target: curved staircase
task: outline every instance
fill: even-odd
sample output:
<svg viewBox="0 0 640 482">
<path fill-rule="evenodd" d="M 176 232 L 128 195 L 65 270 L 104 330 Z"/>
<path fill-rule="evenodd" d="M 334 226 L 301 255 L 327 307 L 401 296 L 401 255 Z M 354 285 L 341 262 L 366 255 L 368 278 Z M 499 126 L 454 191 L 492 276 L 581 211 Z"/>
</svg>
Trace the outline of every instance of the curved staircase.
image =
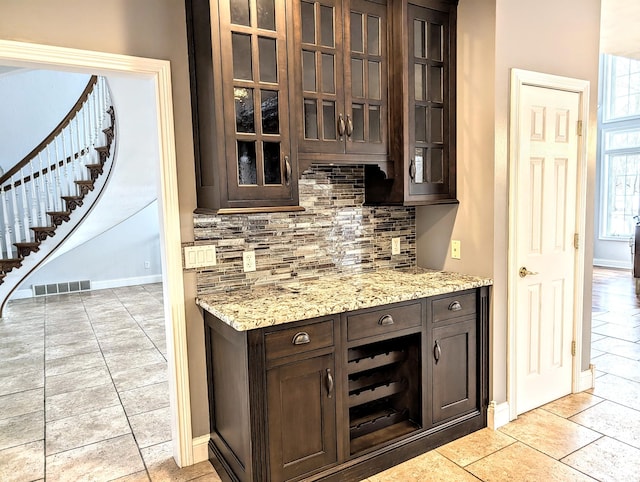
<svg viewBox="0 0 640 482">
<path fill-rule="evenodd" d="M 115 114 L 105 77 L 92 76 L 77 102 L 53 131 L 22 160 L 0 177 L 0 315 L 9 296 L 29 274 L 60 246 L 87 215 L 98 198 L 111 172 L 116 137 Z"/>
</svg>

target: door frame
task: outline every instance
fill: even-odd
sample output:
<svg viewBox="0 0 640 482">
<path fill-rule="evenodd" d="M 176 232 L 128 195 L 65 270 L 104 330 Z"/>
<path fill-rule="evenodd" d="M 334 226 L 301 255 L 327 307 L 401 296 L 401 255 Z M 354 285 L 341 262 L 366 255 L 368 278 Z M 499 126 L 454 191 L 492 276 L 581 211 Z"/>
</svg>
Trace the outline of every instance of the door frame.
<svg viewBox="0 0 640 482">
<path fill-rule="evenodd" d="M 576 355 L 572 357 L 572 394 L 583 390 L 581 364 L 583 322 L 576 322 L 583 319 L 586 215 L 587 195 L 587 136 L 589 121 L 589 103 L 590 81 L 513 68 L 511 74 L 509 137 L 509 196 L 508 200 L 509 210 L 509 231 L 507 273 L 507 292 L 508 314 L 507 333 L 508 341 L 507 352 L 508 358 L 507 393 L 511 421 L 517 417 L 517 400 L 516 309 L 515 302 L 518 264 L 516 257 L 516 209 L 519 190 L 517 181 L 520 116 L 520 104 L 523 86 L 531 86 L 580 93 L 580 118 L 582 122 L 582 133 L 578 140 L 577 167 L 576 216 L 577 232 L 579 241 L 574 260 L 574 300 L 573 339 Z"/>
<path fill-rule="evenodd" d="M 114 73 L 135 75 L 152 80 L 155 89 L 159 160 L 159 200 L 160 242 L 163 279 L 165 325 L 167 332 L 167 354 L 173 455 L 179 467 L 194 464 L 188 365 L 185 305 L 180 228 L 179 205 L 170 65 L 169 61 L 100 52 L 5 40 L 0 40 L 0 62 L 6 65 L 44 69 L 55 69 L 108 76 Z"/>
</svg>

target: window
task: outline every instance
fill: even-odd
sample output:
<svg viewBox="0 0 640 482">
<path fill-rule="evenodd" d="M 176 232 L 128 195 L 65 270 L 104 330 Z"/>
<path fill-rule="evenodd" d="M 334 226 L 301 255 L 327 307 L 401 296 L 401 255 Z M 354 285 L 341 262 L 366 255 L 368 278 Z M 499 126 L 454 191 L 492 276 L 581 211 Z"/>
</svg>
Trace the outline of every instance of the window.
<svg viewBox="0 0 640 482">
<path fill-rule="evenodd" d="M 600 129 L 601 146 L 600 150 L 601 162 L 601 230 L 600 234 L 602 238 L 627 240 L 634 235 L 635 216 L 639 214 L 640 206 L 640 61 L 616 56 L 604 55 L 603 60 L 602 77 L 601 81 L 603 105 Z"/>
</svg>

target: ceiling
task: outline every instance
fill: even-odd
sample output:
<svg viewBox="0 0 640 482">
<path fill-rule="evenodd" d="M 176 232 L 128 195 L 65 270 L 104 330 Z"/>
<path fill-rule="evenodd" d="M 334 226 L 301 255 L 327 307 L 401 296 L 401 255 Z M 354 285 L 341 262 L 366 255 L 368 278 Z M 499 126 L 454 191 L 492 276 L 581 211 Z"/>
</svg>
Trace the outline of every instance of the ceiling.
<svg viewBox="0 0 640 482">
<path fill-rule="evenodd" d="M 632 58 L 640 59 L 640 0 L 601 0 L 602 9 L 601 16 L 601 25 L 600 52 Z"/>
</svg>

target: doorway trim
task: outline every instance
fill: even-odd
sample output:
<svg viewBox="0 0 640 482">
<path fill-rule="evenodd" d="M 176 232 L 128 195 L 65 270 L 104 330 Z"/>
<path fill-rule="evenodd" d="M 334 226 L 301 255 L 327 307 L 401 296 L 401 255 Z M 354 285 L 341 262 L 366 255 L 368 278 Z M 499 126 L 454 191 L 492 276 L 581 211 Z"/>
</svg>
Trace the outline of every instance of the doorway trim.
<svg viewBox="0 0 640 482">
<path fill-rule="evenodd" d="M 508 327 L 508 345 L 507 390 L 510 420 L 517 418 L 517 400 L 516 389 L 517 385 L 516 354 L 516 316 L 514 299 L 516 291 L 517 272 L 518 268 L 515 249 L 516 229 L 516 203 L 518 190 L 517 181 L 517 151 L 519 144 L 519 128 L 521 91 L 524 85 L 580 93 L 580 118 L 582 122 L 582 131 L 578 140 L 577 171 L 576 228 L 579 242 L 576 250 L 574 263 L 573 340 L 575 344 L 575 354 L 572 358 L 572 392 L 576 393 L 590 387 L 584 387 L 585 374 L 581 371 L 582 339 L 582 326 L 584 297 L 583 288 L 584 282 L 586 215 L 587 193 L 587 135 L 589 123 L 589 103 L 590 81 L 513 68 L 511 74 L 509 137 L 509 196 L 508 200 L 509 210 L 509 232 L 507 273 Z M 591 371 L 586 375 L 591 380 Z"/>
<path fill-rule="evenodd" d="M 113 73 L 138 75 L 153 80 L 155 89 L 159 158 L 159 205 L 161 258 L 163 278 L 165 325 L 167 332 L 167 351 L 173 456 L 180 467 L 194 464 L 187 349 L 186 323 L 180 230 L 177 175 L 170 67 L 169 61 L 30 43 L 0 40 L 0 62 L 7 65 L 45 69 L 55 69 L 108 76 Z"/>
</svg>

